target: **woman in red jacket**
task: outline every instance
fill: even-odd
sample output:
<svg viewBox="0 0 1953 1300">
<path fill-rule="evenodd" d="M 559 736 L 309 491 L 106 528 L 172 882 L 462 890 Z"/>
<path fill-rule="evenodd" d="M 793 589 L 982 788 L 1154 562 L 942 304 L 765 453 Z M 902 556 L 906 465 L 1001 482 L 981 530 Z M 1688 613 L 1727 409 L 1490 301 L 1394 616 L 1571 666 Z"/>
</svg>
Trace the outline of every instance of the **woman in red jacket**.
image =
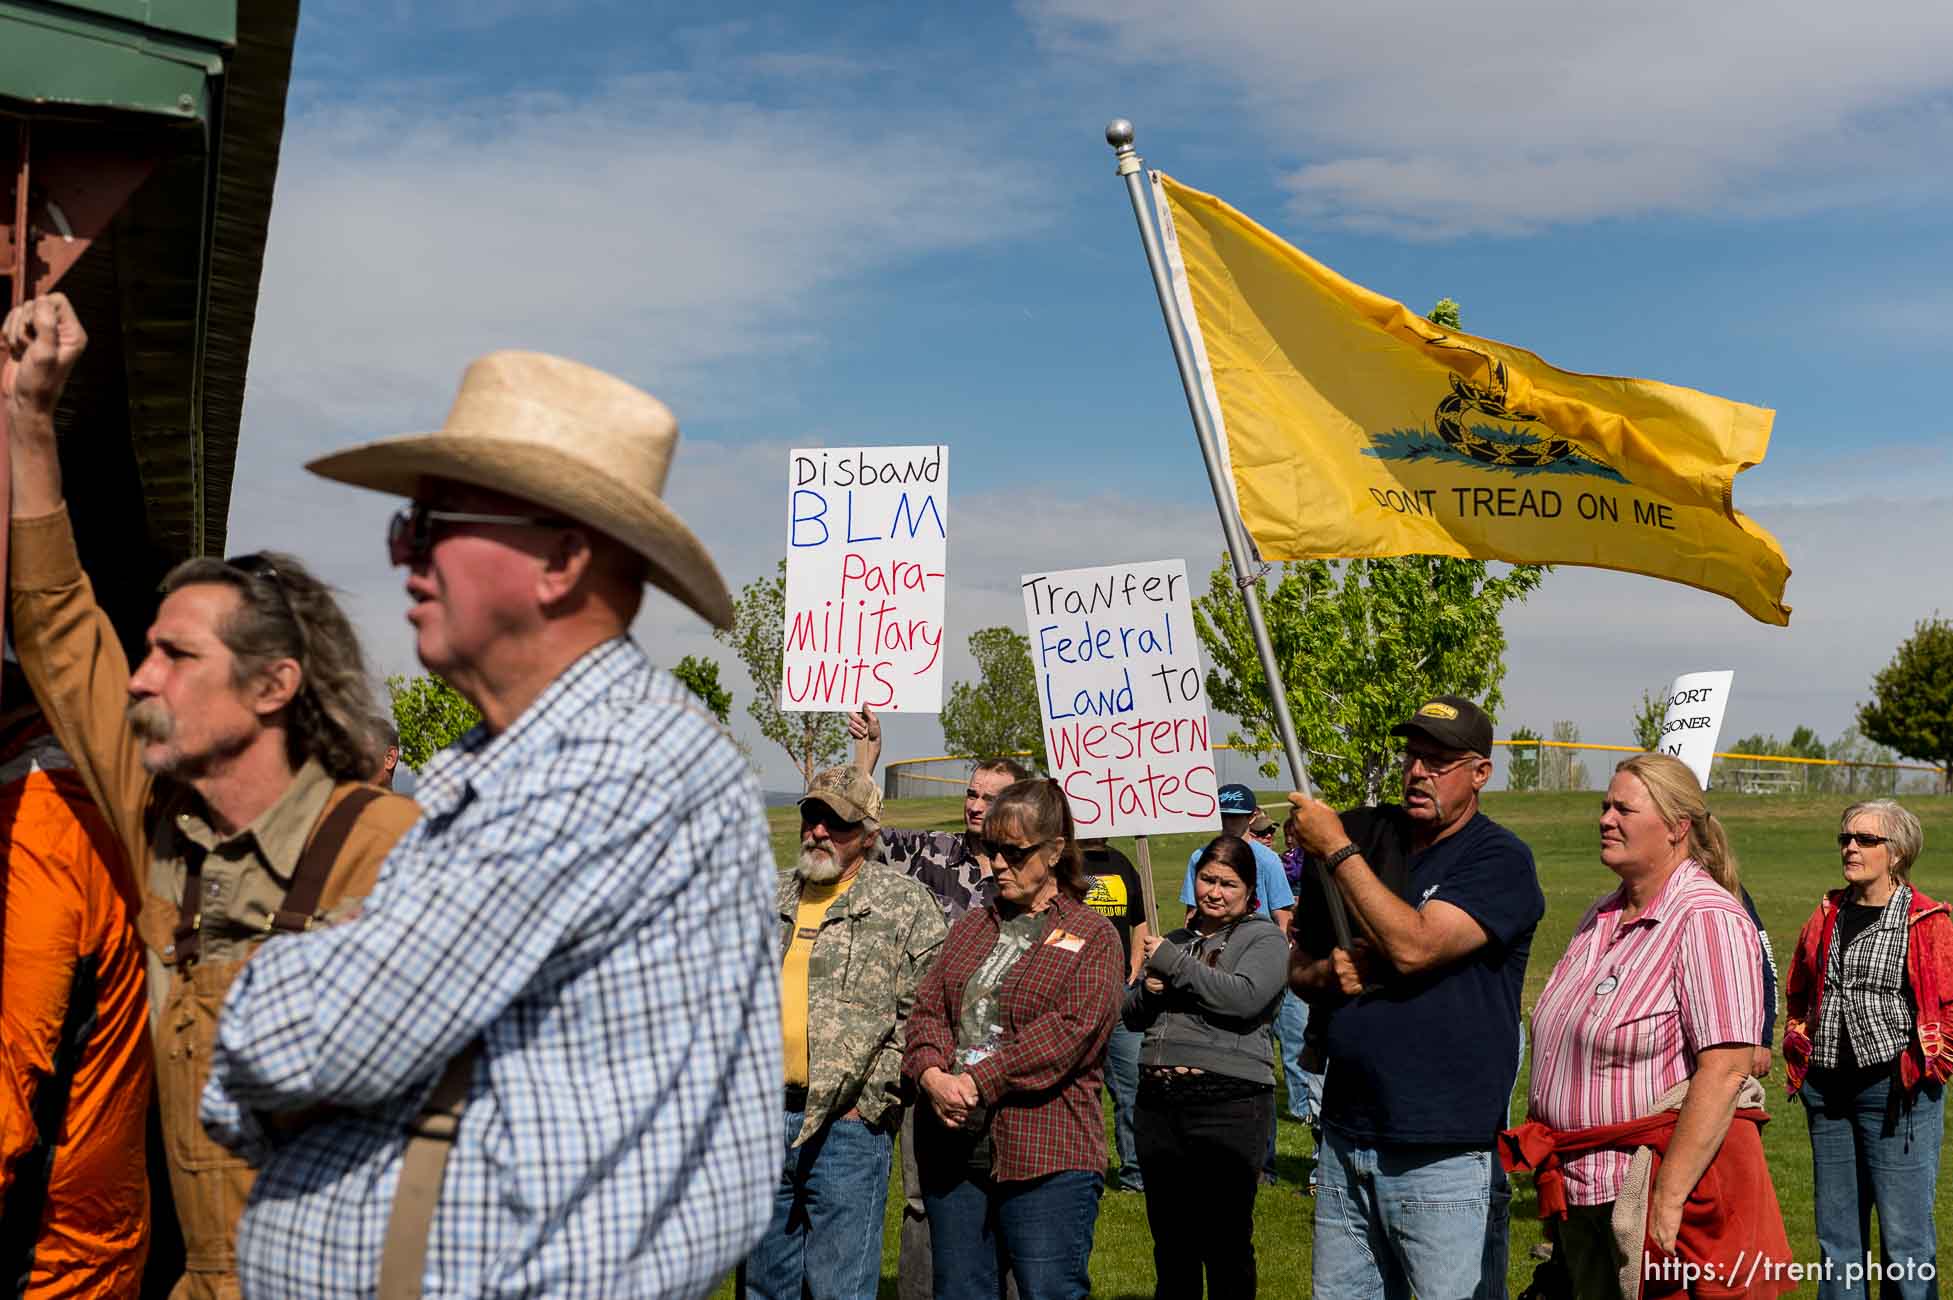
<svg viewBox="0 0 1953 1300">
<path fill-rule="evenodd" d="M 998 1300 L 1005 1271 L 1013 1274 L 1020 1300 L 1082 1300 L 1090 1292 L 1089 1262 L 1107 1153 L 1099 1091 L 1107 1045 L 1125 989 L 1126 957 L 1111 924 L 1081 901 L 1089 888 L 1065 795 L 1055 781 L 1036 779 L 1014 783 L 997 796 L 984 819 L 978 851 L 997 880 L 997 900 L 957 921 L 919 989 L 906 1028 L 904 1072 L 922 1094 L 915 1127 L 918 1163 L 930 1226 L 936 1300 Z"/>
<path fill-rule="evenodd" d="M 1864 1272 L 1872 1206 L 1877 1208 L 1883 1257 L 1881 1293 L 1906 1298 L 1936 1295 L 1935 1190 L 1943 1124 L 1943 1085 L 1953 1073 L 1953 1045 L 1946 1040 L 1953 1014 L 1953 914 L 1912 886 L 1908 875 L 1924 843 L 1918 819 L 1894 801 L 1877 799 L 1846 808 L 1838 837 L 1845 885 L 1823 898 L 1800 934 L 1787 984 L 1784 1053 L 1790 1089 L 1807 1107 L 1814 1168 L 1814 1207 L 1819 1245 L 1831 1269 L 1818 1290 L 1821 1299 L 1845 1295 L 1847 1267 Z"/>
</svg>

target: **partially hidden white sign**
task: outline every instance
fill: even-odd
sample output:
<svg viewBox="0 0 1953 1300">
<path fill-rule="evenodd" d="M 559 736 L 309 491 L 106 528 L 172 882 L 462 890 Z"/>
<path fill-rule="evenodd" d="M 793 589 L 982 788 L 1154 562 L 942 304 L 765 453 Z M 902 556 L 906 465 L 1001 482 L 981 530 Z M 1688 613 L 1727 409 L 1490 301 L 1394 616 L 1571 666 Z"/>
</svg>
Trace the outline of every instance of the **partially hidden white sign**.
<svg viewBox="0 0 1953 1300">
<path fill-rule="evenodd" d="M 1050 771 L 1065 789 L 1080 837 L 1210 830 L 1219 826 L 1215 776 L 1203 680 L 1184 560 L 1167 560 L 1027 575 L 1021 581 Z"/>
<path fill-rule="evenodd" d="M 1668 687 L 1659 752 L 1675 756 L 1692 769 L 1703 789 L 1708 789 L 1710 772 L 1733 680 L 1733 669 L 1682 674 Z"/>
<path fill-rule="evenodd" d="M 946 446 L 793 449 L 790 454 L 787 566 L 781 700 L 782 711 L 852 711 L 865 705 L 878 710 L 926 713 L 941 712 L 948 503 Z"/>
</svg>

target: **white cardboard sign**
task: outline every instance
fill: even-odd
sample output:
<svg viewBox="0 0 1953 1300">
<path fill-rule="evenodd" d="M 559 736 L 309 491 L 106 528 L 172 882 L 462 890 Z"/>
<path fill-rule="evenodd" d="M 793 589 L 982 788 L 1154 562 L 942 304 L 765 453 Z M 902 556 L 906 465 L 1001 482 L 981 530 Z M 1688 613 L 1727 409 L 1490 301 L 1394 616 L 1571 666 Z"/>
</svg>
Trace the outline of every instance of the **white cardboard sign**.
<svg viewBox="0 0 1953 1300">
<path fill-rule="evenodd" d="M 1022 580 L 1028 633 L 1051 772 L 1066 791 L 1080 838 L 1219 829 L 1216 784 L 1203 679 L 1184 560 L 1165 560 L 1027 575 Z"/>
<path fill-rule="evenodd" d="M 1659 752 L 1679 757 L 1695 774 L 1704 790 L 1708 790 L 1710 773 L 1733 679 L 1733 669 L 1682 674 L 1676 678 L 1667 691 Z"/>
<path fill-rule="evenodd" d="M 784 711 L 853 711 L 865 705 L 878 710 L 927 713 L 941 712 L 948 503 L 946 446 L 793 449 L 790 454 L 785 625 L 780 708 Z"/>
</svg>

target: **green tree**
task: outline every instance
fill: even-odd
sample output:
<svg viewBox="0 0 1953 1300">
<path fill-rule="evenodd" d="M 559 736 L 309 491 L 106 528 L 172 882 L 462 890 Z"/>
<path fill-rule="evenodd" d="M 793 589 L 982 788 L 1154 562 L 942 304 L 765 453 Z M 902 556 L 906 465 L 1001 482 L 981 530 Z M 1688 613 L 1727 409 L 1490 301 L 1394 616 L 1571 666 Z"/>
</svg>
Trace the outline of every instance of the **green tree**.
<svg viewBox="0 0 1953 1300">
<path fill-rule="evenodd" d="M 727 723 L 733 698 L 731 692 L 722 686 L 719 680 L 719 663 L 706 657 L 687 655 L 671 671 L 723 725 Z"/>
<path fill-rule="evenodd" d="M 1943 777 L 1953 774 L 1953 622 L 1936 617 L 1917 623 L 1913 635 L 1899 646 L 1892 661 L 1875 675 L 1872 685 L 1874 700 L 1860 706 L 1856 719 L 1865 738 L 1890 748 L 1905 757 L 1941 766 Z"/>
<path fill-rule="evenodd" d="M 783 672 L 786 561 L 783 557 L 773 578 L 757 578 L 743 587 L 736 605 L 733 629 L 715 631 L 715 637 L 732 647 L 748 670 L 756 692 L 746 708 L 764 737 L 786 749 L 806 788 L 819 771 L 845 761 L 850 740 L 844 714 L 829 712 L 784 712 L 779 705 Z"/>
<path fill-rule="evenodd" d="M 1574 791 L 1587 789 L 1589 775 L 1586 763 L 1577 757 L 1579 751 L 1572 748 L 1554 748 L 1546 751 L 1547 757 L 1543 764 L 1542 787 L 1549 790 Z M 1577 745 L 1581 739 L 1578 725 L 1568 719 L 1552 723 L 1550 740 L 1561 745 Z"/>
<path fill-rule="evenodd" d="M 1462 331 L 1461 307 L 1458 302 L 1448 297 L 1439 299 L 1427 316 L 1431 322 L 1445 328 Z"/>
<path fill-rule="evenodd" d="M 1541 566 L 1516 566 L 1505 576 L 1494 576 L 1484 562 L 1425 556 L 1287 563 L 1271 591 L 1266 577 L 1260 580 L 1263 605 L 1296 727 L 1322 798 L 1340 806 L 1378 801 L 1401 758 L 1402 742 L 1389 731 L 1432 695 L 1454 693 L 1476 700 L 1495 718 L 1501 704 L 1506 640 L 1499 620 L 1503 607 L 1536 589 L 1545 571 Z M 1212 707 L 1241 720 L 1228 741 L 1268 755 L 1278 748 L 1270 697 L 1230 568 L 1224 561 L 1211 575 L 1208 592 L 1194 601 L 1196 628 L 1211 665 L 1206 687 Z M 1261 769 L 1271 778 L 1280 770 L 1269 760 Z"/>
<path fill-rule="evenodd" d="M 1514 791 L 1538 790 L 1541 774 L 1541 750 L 1536 743 L 1543 738 L 1528 726 L 1514 729 L 1510 738 L 1515 743 L 1508 746 L 1507 787 Z M 1517 742 L 1532 742 L 1530 748 Z"/>
<path fill-rule="evenodd" d="M 1045 771 L 1047 762 L 1034 669 L 1027 636 L 1003 625 L 978 630 L 969 637 L 969 648 L 980 670 L 977 683 L 959 682 L 951 687 L 940 719 L 946 746 L 956 754 L 984 758 L 1030 751 L 1036 769 Z"/>
<path fill-rule="evenodd" d="M 1652 753 L 1659 751 L 1666 708 L 1664 692 L 1644 690 L 1632 721 L 1632 732 L 1636 744 L 1641 750 Z"/>
<path fill-rule="evenodd" d="M 413 676 L 394 675 L 384 679 L 400 740 L 400 761 L 417 772 L 438 752 L 444 749 L 481 722 L 480 712 L 443 679 L 425 674 Z"/>
<path fill-rule="evenodd" d="M 1895 762 L 1899 756 L 1890 749 L 1867 740 L 1857 726 L 1847 728 L 1828 748 L 1827 756 L 1846 765 L 1826 770 L 1827 788 L 1834 793 L 1882 796 L 1892 794 L 1896 789 L 1900 773 L 1894 767 L 1876 766 Z"/>
<path fill-rule="evenodd" d="M 1812 728 L 1801 724 L 1795 728 L 1789 741 L 1785 743 L 1781 752 L 1789 756 L 1817 759 L 1828 758 L 1827 748 Z"/>
</svg>

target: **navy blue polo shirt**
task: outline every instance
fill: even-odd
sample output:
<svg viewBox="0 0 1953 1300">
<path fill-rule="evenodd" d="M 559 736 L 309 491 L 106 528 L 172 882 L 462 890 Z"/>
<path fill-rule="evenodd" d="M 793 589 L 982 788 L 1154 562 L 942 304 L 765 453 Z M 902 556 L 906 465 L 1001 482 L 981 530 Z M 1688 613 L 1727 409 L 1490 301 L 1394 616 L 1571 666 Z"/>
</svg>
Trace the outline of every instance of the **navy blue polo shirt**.
<svg viewBox="0 0 1953 1300">
<path fill-rule="evenodd" d="M 1353 1143 L 1366 1146 L 1451 1145 L 1488 1149 L 1508 1122 L 1507 1108 L 1519 1065 L 1521 997 L 1532 937 L 1546 907 L 1532 855 L 1523 841 L 1479 812 L 1460 830 L 1409 859 L 1410 899 L 1414 907 L 1436 898 L 1464 910 L 1484 927 L 1490 942 L 1458 963 L 1416 976 L 1392 978 L 1384 987 L 1334 1008 L 1330 1016 L 1322 1122 Z"/>
</svg>

